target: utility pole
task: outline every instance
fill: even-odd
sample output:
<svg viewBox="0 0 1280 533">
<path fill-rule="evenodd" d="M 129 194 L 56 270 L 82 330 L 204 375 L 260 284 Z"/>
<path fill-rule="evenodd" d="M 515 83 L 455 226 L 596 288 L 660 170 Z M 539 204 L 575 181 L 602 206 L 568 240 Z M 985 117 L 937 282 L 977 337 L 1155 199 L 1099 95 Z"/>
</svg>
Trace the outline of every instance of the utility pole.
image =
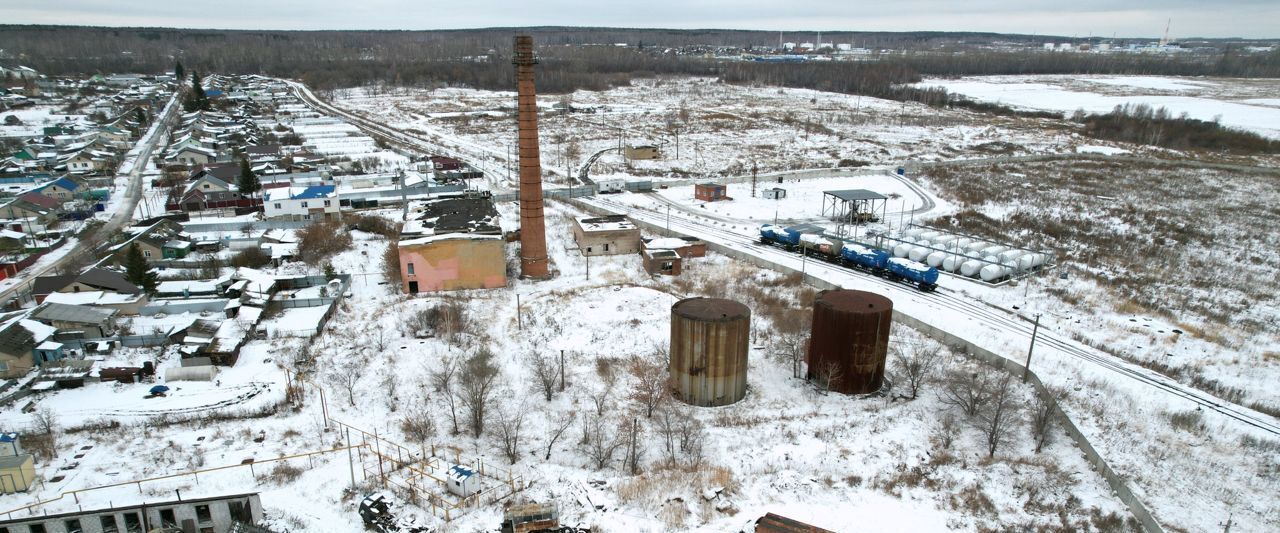
<svg viewBox="0 0 1280 533">
<path fill-rule="evenodd" d="M 670 205 L 667 205 L 666 208 L 667 213 L 666 214 L 666 230 L 669 231 L 670 229 Z"/>
<path fill-rule="evenodd" d="M 1040 313 L 1035 313 L 1035 320 L 1033 328 L 1033 333 L 1028 351 L 1027 361 L 1024 367 L 1023 382 L 1026 382 L 1029 372 L 1029 368 L 1038 332 L 1038 323 L 1041 315 Z"/>
<path fill-rule="evenodd" d="M 520 295 L 517 291 L 516 296 L 517 310 L 518 326 L 518 330 L 522 331 L 522 311 L 520 297 Z"/>
<path fill-rule="evenodd" d="M 756 163 L 753 163 L 752 172 L 752 182 L 751 197 L 754 198 L 756 197 L 758 166 Z"/>
</svg>

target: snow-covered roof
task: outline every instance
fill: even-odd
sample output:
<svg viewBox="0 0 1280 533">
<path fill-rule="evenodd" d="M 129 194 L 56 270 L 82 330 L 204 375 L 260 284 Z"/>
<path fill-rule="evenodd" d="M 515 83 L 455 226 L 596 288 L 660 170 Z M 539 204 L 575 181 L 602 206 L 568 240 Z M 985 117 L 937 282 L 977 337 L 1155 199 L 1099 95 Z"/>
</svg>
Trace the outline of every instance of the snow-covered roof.
<svg viewBox="0 0 1280 533">
<path fill-rule="evenodd" d="M 62 293 L 58 292 L 50 293 L 43 302 L 50 303 L 58 303 L 76 305 L 106 305 L 134 303 L 144 296 L 140 294 L 126 294 L 103 291 L 84 291 L 77 293 Z"/>
<path fill-rule="evenodd" d="M 460 465 L 455 465 L 448 468 L 447 476 L 452 480 L 460 483 L 466 480 L 475 474 L 474 470 Z"/>
<path fill-rule="evenodd" d="M 662 249 L 673 250 L 689 246 L 690 242 L 677 238 L 656 238 L 646 242 L 646 247 L 650 249 Z"/>
<path fill-rule="evenodd" d="M 584 232 L 599 231 L 608 231 L 631 230 L 636 229 L 635 225 L 623 215 L 608 215 L 610 216 L 596 217 L 582 216 L 575 219 Z"/>
</svg>

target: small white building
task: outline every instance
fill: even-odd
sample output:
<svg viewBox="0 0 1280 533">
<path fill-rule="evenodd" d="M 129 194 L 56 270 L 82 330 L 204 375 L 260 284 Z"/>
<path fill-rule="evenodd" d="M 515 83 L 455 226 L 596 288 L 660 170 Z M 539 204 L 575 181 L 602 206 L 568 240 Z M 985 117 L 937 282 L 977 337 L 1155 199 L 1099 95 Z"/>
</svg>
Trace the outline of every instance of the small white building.
<svg viewBox="0 0 1280 533">
<path fill-rule="evenodd" d="M 308 187 L 293 187 L 269 189 L 266 192 L 266 199 L 264 203 L 264 213 L 267 218 L 287 218 L 301 220 L 326 220 L 338 218 L 340 210 L 338 193 L 333 185 L 317 185 Z"/>
<path fill-rule="evenodd" d="M 623 179 L 614 179 L 602 179 L 596 181 L 597 187 L 599 193 L 610 193 L 621 192 L 626 189 L 626 181 Z"/>
<path fill-rule="evenodd" d="M 463 498 L 471 496 L 481 489 L 479 476 L 475 470 L 469 467 L 461 465 L 454 465 L 447 470 L 448 490 L 452 493 Z"/>
<path fill-rule="evenodd" d="M 774 188 L 764 189 L 763 194 L 765 199 L 770 199 L 777 200 L 786 198 L 787 193 L 786 189 L 775 187 Z"/>
</svg>

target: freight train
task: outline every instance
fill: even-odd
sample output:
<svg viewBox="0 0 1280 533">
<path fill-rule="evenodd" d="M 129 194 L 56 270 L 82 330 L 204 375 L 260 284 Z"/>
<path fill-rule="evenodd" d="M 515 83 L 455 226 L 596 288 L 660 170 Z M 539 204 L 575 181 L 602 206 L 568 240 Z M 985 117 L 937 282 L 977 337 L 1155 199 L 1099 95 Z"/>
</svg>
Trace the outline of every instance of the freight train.
<svg viewBox="0 0 1280 533">
<path fill-rule="evenodd" d="M 809 225 L 787 227 L 765 224 L 760 227 L 760 243 L 781 247 L 789 251 L 797 251 L 805 255 L 847 267 L 859 269 L 890 280 L 908 283 L 925 292 L 936 290 L 939 274 L 937 269 L 916 261 L 896 257 L 885 251 L 829 238 L 823 236 L 821 227 Z"/>
</svg>

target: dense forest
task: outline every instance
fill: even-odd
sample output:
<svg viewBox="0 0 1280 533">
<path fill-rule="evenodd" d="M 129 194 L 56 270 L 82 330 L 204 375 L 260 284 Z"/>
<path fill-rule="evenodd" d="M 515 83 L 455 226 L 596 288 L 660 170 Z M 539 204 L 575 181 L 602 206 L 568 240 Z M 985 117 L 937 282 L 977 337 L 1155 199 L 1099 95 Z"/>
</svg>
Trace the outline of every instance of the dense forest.
<svg viewBox="0 0 1280 533">
<path fill-rule="evenodd" d="M 758 66 L 714 58 L 726 51 L 778 45 L 779 40 L 814 41 L 817 34 L 727 30 L 681 30 L 581 28 L 506 28 L 424 31 L 251 31 L 33 26 L 0 26 L 0 64 L 20 63 L 52 75 L 118 72 L 158 73 L 170 70 L 177 60 L 201 72 L 254 73 L 301 79 L 320 89 L 378 83 L 411 85 L 452 84 L 491 89 L 511 87 L 510 48 L 514 33 L 533 34 L 543 61 L 538 82 L 543 92 L 562 92 L 579 88 L 596 89 L 627 83 L 630 78 L 664 74 L 719 75 L 728 70 L 736 81 L 800 86 L 861 93 L 884 91 L 880 78 L 906 82 L 922 75 L 1043 74 L 1139 74 L 1280 77 L 1280 51 L 1267 54 L 1243 53 L 1239 42 L 1202 41 L 1200 52 L 1168 55 L 1043 53 L 1028 48 L 1060 37 L 966 33 L 910 32 L 823 33 L 823 41 L 852 44 L 877 51 L 871 61 L 881 67 L 863 68 L 839 62 Z M 848 80 L 851 75 L 869 75 L 876 80 Z"/>
</svg>

